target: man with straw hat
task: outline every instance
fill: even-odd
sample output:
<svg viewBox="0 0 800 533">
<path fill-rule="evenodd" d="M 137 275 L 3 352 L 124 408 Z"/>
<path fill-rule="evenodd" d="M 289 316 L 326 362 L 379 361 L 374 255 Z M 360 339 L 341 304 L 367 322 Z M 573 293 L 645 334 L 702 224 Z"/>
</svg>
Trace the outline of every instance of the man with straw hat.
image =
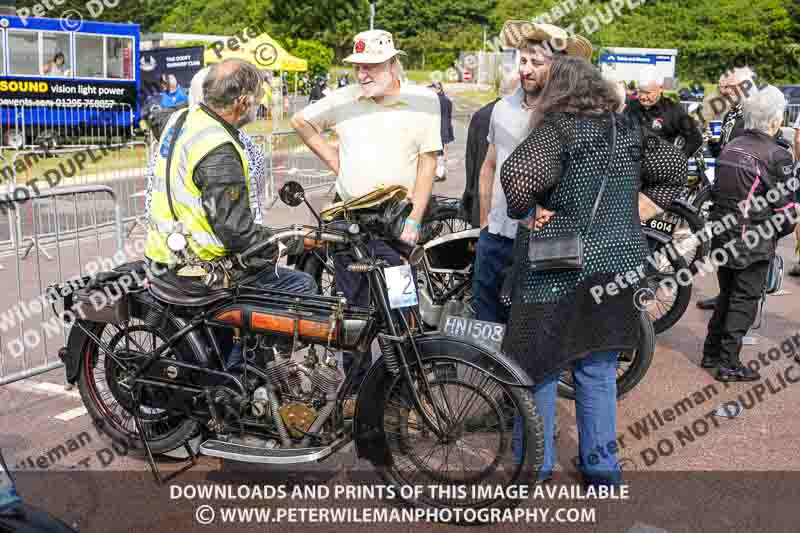
<svg viewBox="0 0 800 533">
<path fill-rule="evenodd" d="M 413 208 L 400 239 L 408 245 L 416 244 L 432 189 L 437 162 L 437 153 L 443 149 L 440 128 L 440 106 L 438 96 L 431 89 L 407 85 L 399 56 L 405 53 L 395 48 L 392 34 L 382 30 L 369 30 L 354 37 L 353 53 L 343 61 L 353 65 L 355 83 L 336 90 L 330 95 L 298 112 L 292 119 L 292 125 L 307 146 L 322 159 L 336 176 L 337 200 L 349 200 L 384 186 L 400 185 L 406 187 L 412 197 Z M 366 306 L 369 301 L 369 283 L 365 275 L 348 271 L 347 266 L 355 260 L 349 254 L 341 253 L 334 257 L 336 288 L 352 303 Z M 401 254 L 390 243 L 376 240 L 368 243 L 369 253 L 393 266 L 402 264 Z M 322 130 L 333 128 L 339 140 L 338 147 L 328 143 L 321 135 Z M 344 371 L 348 372 L 353 360 L 352 354 L 343 354 Z M 358 384 L 364 367 L 370 366 L 364 353 L 361 358 L 362 365 L 355 379 Z M 345 417 L 353 412 L 345 404 Z"/>
<path fill-rule="evenodd" d="M 473 288 L 473 299 L 477 320 L 505 322 L 507 318 L 506 310 L 500 302 L 500 292 L 503 284 L 502 273 L 511 259 L 513 244 L 517 234 L 518 223 L 508 217 L 506 199 L 499 178 L 500 171 L 505 160 L 528 135 L 531 116 L 536 99 L 544 85 L 553 57 L 561 54 L 577 56 L 590 60 L 592 52 L 592 44 L 580 35 L 570 35 L 563 29 L 553 25 L 511 20 L 505 23 L 501 32 L 503 46 L 516 49 L 520 86 L 513 94 L 498 101 L 492 112 L 488 137 L 489 147 L 480 171 L 478 200 L 481 232 L 477 250 Z"/>
</svg>

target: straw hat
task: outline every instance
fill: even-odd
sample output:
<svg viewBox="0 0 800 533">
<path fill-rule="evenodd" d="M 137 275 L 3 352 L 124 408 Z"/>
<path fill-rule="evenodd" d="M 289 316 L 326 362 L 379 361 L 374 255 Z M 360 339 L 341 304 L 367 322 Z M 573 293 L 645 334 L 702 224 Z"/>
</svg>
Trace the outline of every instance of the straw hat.
<svg viewBox="0 0 800 533">
<path fill-rule="evenodd" d="M 504 46 L 511 48 L 524 48 L 528 41 L 548 43 L 555 50 L 562 50 L 568 55 L 582 57 L 588 60 L 592 54 L 592 43 L 582 36 L 576 34 L 571 36 L 563 29 L 554 25 L 527 21 L 512 20 L 505 23 L 501 31 L 501 40 Z"/>
<path fill-rule="evenodd" d="M 399 54 L 406 55 L 406 53 L 395 48 L 393 40 L 392 34 L 386 31 L 380 30 L 370 30 L 358 34 L 354 38 L 353 53 L 342 61 L 349 63 L 376 64 L 385 62 Z"/>
</svg>

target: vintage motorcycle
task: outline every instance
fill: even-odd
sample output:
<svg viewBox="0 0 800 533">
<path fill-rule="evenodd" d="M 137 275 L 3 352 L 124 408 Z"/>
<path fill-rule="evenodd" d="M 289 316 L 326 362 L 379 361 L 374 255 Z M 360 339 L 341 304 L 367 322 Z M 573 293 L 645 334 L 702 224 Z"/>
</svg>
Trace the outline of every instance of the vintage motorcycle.
<svg viewBox="0 0 800 533">
<path fill-rule="evenodd" d="M 422 327 L 430 331 L 437 331 L 444 335 L 479 343 L 493 350 L 500 350 L 505 330 L 505 325 L 476 320 L 472 302 L 472 291 L 475 254 L 481 230 L 476 228 L 453 232 L 446 231 L 458 225 L 448 222 L 445 230 L 436 227 L 427 234 L 436 236 L 417 246 L 408 259 L 416 269 L 419 299 L 419 315 Z M 655 334 L 653 322 L 664 316 L 671 319 L 664 295 L 656 289 L 659 281 L 677 271 L 684 265 L 680 257 L 670 258 L 668 264 L 649 273 L 647 282 L 653 286 L 652 303 L 648 304 L 648 315 L 641 318 L 640 349 L 620 355 L 618 369 L 618 397 L 622 398 L 640 382 L 651 365 L 655 349 Z M 304 265 L 306 271 L 316 278 L 324 294 L 335 293 L 333 264 L 330 250 L 326 247 L 312 243 L 299 258 L 297 263 Z M 566 370 L 559 383 L 559 393 L 562 397 L 574 399 L 574 388 L 571 373 Z M 643 228 L 649 242 L 662 246 L 668 239 L 654 230 Z M 447 215 L 454 216 L 460 211 L 452 204 L 448 204 Z M 430 223 L 435 224 L 433 216 Z"/>
<path fill-rule="evenodd" d="M 411 204 L 389 196 L 368 208 L 347 210 L 327 224 L 315 213 L 319 226 L 291 226 L 232 258 L 257 274 L 265 261 L 257 257 L 278 243 L 311 240 L 348 248 L 358 260 L 348 268 L 367 274 L 372 298 L 368 307 L 354 307 L 341 297 L 289 293 L 252 287 L 245 278 L 211 290 L 201 283 L 176 284 L 148 269 L 143 284 L 132 283 L 121 299 L 73 319 L 67 345 L 59 351 L 69 383 L 76 383 L 92 420 L 108 437 L 144 454 L 159 484 L 194 465 L 198 454 L 251 463 L 286 465 L 323 461 L 354 441 L 357 455 L 370 461 L 387 483 L 398 487 L 405 484 L 506 486 L 530 482 L 541 467 L 543 448 L 542 423 L 525 389 L 531 380 L 514 362 L 484 346 L 422 330 L 415 310 L 416 290 L 407 266 L 390 268 L 368 256 L 363 243 L 372 238 L 398 239 Z M 444 492 L 427 493 L 406 502 L 431 507 L 503 507 L 519 502 L 475 491 L 476 497 L 458 500 L 443 499 Z M 352 373 L 344 376 L 334 353 L 344 350 L 368 351 L 376 340 L 381 353 L 356 391 Z M 182 447 L 191 461 L 172 476 L 162 477 L 154 456 Z M 121 272 L 101 274 L 87 286 L 63 297 L 65 310 L 74 309 Z M 224 346 L 233 335 L 241 338 L 245 363 L 239 372 L 226 371 Z M 280 198 L 292 208 L 304 203 L 311 209 L 301 185 L 291 181 L 280 190 Z M 343 405 L 355 397 L 355 415 L 347 420 Z M 203 440 L 196 451 L 188 443 L 199 436 Z M 120 270 L 142 272 L 140 263 Z M 521 430 L 511 435 L 509 419 Z"/>
</svg>

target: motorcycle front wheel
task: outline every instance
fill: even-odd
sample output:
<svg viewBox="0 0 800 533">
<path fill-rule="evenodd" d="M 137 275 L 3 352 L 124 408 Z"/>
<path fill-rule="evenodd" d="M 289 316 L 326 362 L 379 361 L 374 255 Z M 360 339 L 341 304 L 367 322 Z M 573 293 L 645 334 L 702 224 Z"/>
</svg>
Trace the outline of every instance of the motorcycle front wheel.
<svg viewBox="0 0 800 533">
<path fill-rule="evenodd" d="M 429 381 L 430 395 L 421 394 L 422 404 L 434 422 L 434 427 L 428 425 L 414 406 L 408 381 L 402 375 L 397 377 L 384 396 L 383 430 L 391 456 L 390 464 L 378 470 L 386 482 L 391 485 L 405 502 L 417 506 L 444 509 L 463 509 L 504 508 L 516 506 L 522 500 L 497 496 L 497 488 L 533 483 L 542 465 L 544 445 L 542 421 L 526 388 L 505 386 L 487 372 L 448 357 L 425 359 L 422 371 Z M 413 497 L 403 497 L 401 486 L 438 487 Z M 414 388 L 419 390 L 421 381 L 417 369 Z"/>
</svg>

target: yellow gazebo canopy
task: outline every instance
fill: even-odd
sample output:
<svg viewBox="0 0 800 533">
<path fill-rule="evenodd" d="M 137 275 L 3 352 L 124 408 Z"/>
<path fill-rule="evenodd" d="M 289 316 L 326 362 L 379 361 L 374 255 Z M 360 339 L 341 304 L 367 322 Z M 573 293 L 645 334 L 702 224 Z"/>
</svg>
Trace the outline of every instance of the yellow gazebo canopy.
<svg viewBox="0 0 800 533">
<path fill-rule="evenodd" d="M 288 71 L 300 72 L 309 70 L 307 61 L 292 55 L 265 32 L 246 42 L 239 41 L 239 49 L 231 50 L 228 46 L 218 54 L 214 49 L 207 49 L 204 55 L 205 65 L 213 64 L 229 58 L 240 58 L 253 64 L 261 70 Z"/>
</svg>

